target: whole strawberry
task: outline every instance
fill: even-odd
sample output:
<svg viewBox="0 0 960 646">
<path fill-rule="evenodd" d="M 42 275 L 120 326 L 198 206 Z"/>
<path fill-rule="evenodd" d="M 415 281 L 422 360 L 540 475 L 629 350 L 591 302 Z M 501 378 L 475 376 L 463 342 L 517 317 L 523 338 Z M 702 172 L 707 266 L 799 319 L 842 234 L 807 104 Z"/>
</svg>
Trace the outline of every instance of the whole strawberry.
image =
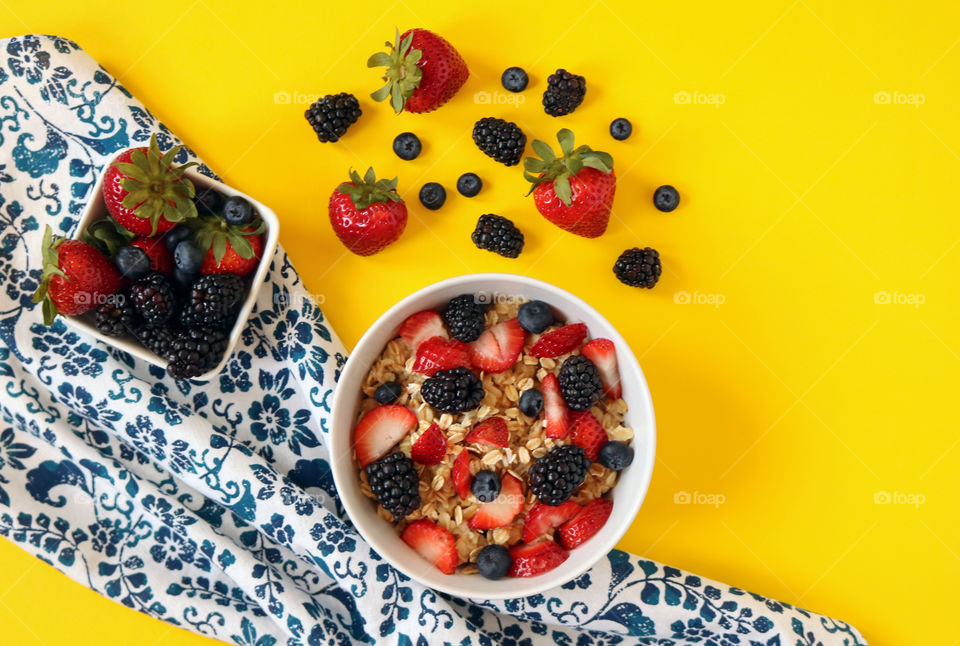
<svg viewBox="0 0 960 646">
<path fill-rule="evenodd" d="M 43 303 L 44 324 L 51 325 L 58 314 L 73 315 L 82 314 L 103 303 L 122 288 L 123 281 L 113 263 L 91 244 L 78 240 L 69 240 L 53 235 L 51 228 L 47 225 L 42 242 L 43 280 L 33 296 L 33 303 Z"/>
<path fill-rule="evenodd" d="M 373 169 L 369 168 L 362 179 L 354 169 L 350 171 L 351 181 L 340 184 L 330 197 L 328 208 L 329 215 L 334 231 L 343 244 L 352 252 L 362 256 L 374 255 L 397 240 L 404 230 L 407 220 L 407 208 L 396 190 L 398 178 L 377 180 Z"/>
<path fill-rule="evenodd" d="M 532 143 L 533 150 L 542 158 L 529 157 L 524 160 L 525 176 L 532 184 L 531 190 L 537 210 L 547 219 L 566 231 L 588 238 L 598 237 L 604 233 L 608 223 L 616 187 L 612 156 L 604 152 L 596 151 L 585 145 L 574 148 L 574 135 L 569 129 L 561 129 L 557 136 L 563 155 L 558 158 L 547 144 L 538 140 Z"/>
<path fill-rule="evenodd" d="M 255 217 L 252 221 L 242 225 L 231 225 L 220 216 L 199 216 L 189 224 L 194 233 L 194 240 L 204 254 L 204 258 L 200 267 L 200 274 L 223 274 L 228 273 L 245 276 L 257 267 L 263 252 L 263 234 L 266 226 L 261 218 Z"/>
<path fill-rule="evenodd" d="M 453 46 L 441 36 L 424 29 L 411 29 L 401 35 L 397 32 L 396 43 L 386 43 L 390 52 L 379 52 L 371 56 L 367 63 L 368 67 L 387 67 L 383 79 L 387 84 L 371 95 L 374 100 L 383 101 L 389 96 L 396 114 L 402 112 L 422 113 L 434 110 L 451 99 L 467 80 L 469 71 L 463 59 Z"/>
<path fill-rule="evenodd" d="M 148 147 L 133 148 L 120 153 L 111 163 L 103 175 L 103 196 L 107 210 L 115 221 L 132 233 L 143 236 L 151 236 L 167 232 L 180 222 L 196 217 L 197 210 L 193 200 L 195 189 L 191 181 L 183 176 L 184 171 L 195 163 L 174 167 L 173 160 L 182 147 L 178 145 L 161 154 L 154 134 Z"/>
</svg>

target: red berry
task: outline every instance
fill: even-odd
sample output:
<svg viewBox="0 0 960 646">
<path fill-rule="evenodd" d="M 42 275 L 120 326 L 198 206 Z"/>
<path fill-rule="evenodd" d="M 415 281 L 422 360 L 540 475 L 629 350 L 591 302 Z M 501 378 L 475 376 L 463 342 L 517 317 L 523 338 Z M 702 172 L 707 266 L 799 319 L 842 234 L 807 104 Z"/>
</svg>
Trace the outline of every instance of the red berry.
<svg viewBox="0 0 960 646">
<path fill-rule="evenodd" d="M 458 340 L 435 336 L 421 343 L 416 352 L 416 357 L 413 367 L 413 371 L 431 377 L 438 371 L 461 367 L 470 367 L 470 358 L 468 346 Z"/>
<path fill-rule="evenodd" d="M 363 179 L 356 171 L 350 171 L 351 181 L 341 184 L 333 192 L 329 200 L 328 209 L 331 224 L 336 235 L 351 252 L 363 256 L 374 255 L 397 240 L 405 229 L 407 218 L 407 208 L 396 191 L 396 180 L 377 180 L 371 167 Z"/>
<path fill-rule="evenodd" d="M 592 499 L 577 515 L 559 527 L 557 534 L 557 539 L 562 546 L 567 549 L 572 549 L 580 545 L 598 532 L 608 519 L 612 511 L 613 503 L 609 500 L 602 498 Z"/>
<path fill-rule="evenodd" d="M 570 432 L 570 438 L 574 444 L 584 449 L 587 458 L 592 462 L 597 460 L 601 448 L 609 439 L 603 426 L 590 410 L 573 413 L 573 422 Z"/>
<path fill-rule="evenodd" d="M 575 323 L 564 326 L 546 333 L 530 348 L 529 355 L 540 358 L 553 358 L 573 351 L 578 348 L 587 335 L 587 328 L 585 324 Z"/>
<path fill-rule="evenodd" d="M 537 502 L 526 514 L 524 524 L 522 540 L 526 543 L 530 543 L 545 534 L 550 530 L 558 527 L 573 517 L 581 510 L 581 506 L 574 501 L 568 500 L 558 506 L 552 506 Z"/>
<path fill-rule="evenodd" d="M 419 519 L 410 523 L 401 534 L 401 539 L 417 552 L 422 557 L 434 565 L 445 574 L 453 574 L 459 564 L 459 557 L 456 547 L 456 540 L 450 532 L 428 519 Z"/>
<path fill-rule="evenodd" d="M 169 278 L 173 275 L 174 265 L 173 255 L 167 248 L 164 240 L 159 237 L 139 237 L 129 242 L 130 246 L 135 246 L 141 249 L 146 253 L 150 260 L 150 267 L 151 271 L 157 271 L 163 274 Z"/>
<path fill-rule="evenodd" d="M 557 376 L 549 372 L 542 381 L 542 387 L 544 402 L 543 412 L 545 424 L 545 436 L 556 439 L 563 439 L 569 433 L 571 422 L 571 414 L 567 405 L 563 398 L 559 388 L 559 382 Z"/>
<path fill-rule="evenodd" d="M 510 553 L 513 560 L 508 576 L 516 577 L 527 577 L 539 575 L 554 569 L 568 558 L 568 553 L 553 541 L 543 540 L 529 544 L 519 544 L 510 548 Z"/>
<path fill-rule="evenodd" d="M 506 422 L 503 418 L 497 417 L 492 417 L 477 424 L 464 439 L 469 443 L 478 443 L 503 448 L 507 448 L 509 444 L 509 430 Z"/>
<path fill-rule="evenodd" d="M 447 446 L 447 439 L 438 425 L 434 423 L 430 425 L 426 431 L 415 441 L 411 449 L 411 459 L 415 462 L 422 464 L 429 465 L 437 464 L 443 461 L 446 454 Z"/>
<path fill-rule="evenodd" d="M 413 412 L 401 405 L 383 405 L 373 409 L 363 416 L 354 431 L 354 447 L 360 467 L 362 468 L 386 455 L 398 442 L 418 425 L 417 417 Z"/>
<path fill-rule="evenodd" d="M 454 487 L 461 499 L 467 500 L 471 494 L 471 472 L 470 468 L 471 458 L 470 453 L 464 448 L 457 456 L 453 463 L 451 476 L 453 481 Z"/>
<path fill-rule="evenodd" d="M 604 394 L 614 400 L 619 399 L 622 395 L 622 389 L 614 343 L 610 339 L 600 338 L 591 340 L 582 347 L 581 353 L 595 364 L 598 369 L 604 389 Z"/>
<path fill-rule="evenodd" d="M 478 510 L 468 523 L 471 529 L 478 530 L 496 529 L 510 524 L 523 508 L 525 500 L 520 480 L 511 474 L 507 472 L 502 479 L 501 491 L 497 498 L 487 503 L 481 503 Z"/>
<path fill-rule="evenodd" d="M 448 338 L 447 332 L 444 327 L 442 319 L 437 312 L 430 310 L 425 310 L 411 315 L 402 324 L 399 329 L 399 334 L 413 349 L 415 353 L 423 341 L 435 337 Z"/>
<path fill-rule="evenodd" d="M 474 341 L 470 345 L 470 360 L 474 367 L 489 373 L 501 373 L 514 365 L 521 354 L 525 340 L 525 332 L 519 323 L 517 317 L 501 322 L 487 329 Z"/>
</svg>

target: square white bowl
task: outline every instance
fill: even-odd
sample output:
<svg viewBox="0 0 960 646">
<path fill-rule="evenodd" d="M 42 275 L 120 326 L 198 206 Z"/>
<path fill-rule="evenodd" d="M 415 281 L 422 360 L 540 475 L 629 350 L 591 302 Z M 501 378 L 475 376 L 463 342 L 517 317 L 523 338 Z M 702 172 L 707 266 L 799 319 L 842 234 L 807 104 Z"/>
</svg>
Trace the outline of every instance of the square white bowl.
<svg viewBox="0 0 960 646">
<path fill-rule="evenodd" d="M 222 359 L 214 369 L 192 379 L 198 381 L 208 381 L 216 377 L 226 364 L 236 345 L 248 318 L 256 302 L 259 290 L 263 285 L 278 243 L 279 221 L 273 210 L 247 195 L 190 168 L 185 171 L 185 176 L 192 181 L 197 189 L 213 189 L 225 196 L 240 196 L 250 202 L 263 220 L 265 225 L 263 252 L 256 270 L 245 278 L 249 280 L 250 290 L 238 314 L 229 335 L 227 348 Z M 149 363 L 165 368 L 166 362 L 129 337 L 110 337 L 98 332 L 87 314 L 79 316 L 63 316 L 65 324 L 96 338 L 106 344 L 115 347 Z M 93 188 L 93 192 L 76 229 L 75 237 L 79 239 L 90 224 L 107 216 L 102 191 L 102 184 L 107 167 L 105 166 Z"/>
<path fill-rule="evenodd" d="M 576 578 L 609 552 L 627 531 L 642 504 L 652 475 L 655 455 L 655 423 L 652 401 L 642 370 L 625 340 L 607 320 L 583 300 L 560 288 L 529 277 L 509 274 L 488 273 L 467 275 L 448 279 L 422 289 L 403 299 L 380 317 L 359 340 L 341 374 L 334 397 L 330 438 L 331 465 L 337 490 L 345 509 L 359 532 L 375 551 L 408 576 L 431 588 L 462 597 L 482 599 L 516 598 L 541 593 Z M 485 295 L 491 300 L 499 296 L 546 301 L 565 321 L 586 323 L 591 338 L 608 338 L 615 344 L 624 398 L 629 407 L 624 422 L 636 432 L 631 444 L 635 451 L 633 463 L 621 472 L 616 485 L 607 496 L 614 503 L 610 518 L 597 534 L 570 552 L 570 557 L 557 568 L 535 577 L 488 580 L 479 575 L 444 574 L 403 542 L 392 525 L 377 515 L 375 505 L 359 490 L 359 468 L 352 455 L 352 436 L 362 396 L 361 385 L 366 374 L 389 340 L 395 338 L 399 327 L 410 314 L 427 309 L 438 309 L 452 297 L 466 293 Z"/>
</svg>

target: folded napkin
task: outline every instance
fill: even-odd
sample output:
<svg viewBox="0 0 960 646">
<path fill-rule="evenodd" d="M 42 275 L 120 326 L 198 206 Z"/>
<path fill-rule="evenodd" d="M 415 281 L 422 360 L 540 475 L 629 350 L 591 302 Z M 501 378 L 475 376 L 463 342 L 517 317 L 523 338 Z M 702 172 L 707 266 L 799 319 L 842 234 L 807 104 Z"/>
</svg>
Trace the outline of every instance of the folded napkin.
<svg viewBox="0 0 960 646">
<path fill-rule="evenodd" d="M 649 644 L 762 645 L 865 644 L 855 629 L 844 623 L 618 551 L 575 580 L 546 594 L 506 601 L 468 600 L 437 593 L 408 579 L 373 552 L 351 526 L 334 489 L 325 446 L 333 388 L 347 355 L 282 249 L 278 249 L 241 343 L 218 380 L 204 384 L 173 382 L 160 370 L 56 323 L 48 328 L 30 298 L 41 276 L 40 239 L 45 225 L 70 236 L 102 166 L 120 150 L 147 142 L 153 132 L 164 150 L 177 143 L 176 138 L 104 69 L 66 38 L 26 36 L 0 40 L 0 442 L 0 534 L 69 576 L 108 598 L 161 620 L 225 641 L 260 646 L 365 642 L 480 644 Z M 185 148 L 179 162 L 196 158 Z"/>
</svg>

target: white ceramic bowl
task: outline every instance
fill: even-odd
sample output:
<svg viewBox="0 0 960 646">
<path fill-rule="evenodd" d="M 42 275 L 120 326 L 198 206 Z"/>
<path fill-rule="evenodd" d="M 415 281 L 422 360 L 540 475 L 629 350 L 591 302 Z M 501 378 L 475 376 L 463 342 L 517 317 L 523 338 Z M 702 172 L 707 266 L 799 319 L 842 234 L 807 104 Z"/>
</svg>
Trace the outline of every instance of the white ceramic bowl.
<svg viewBox="0 0 960 646">
<path fill-rule="evenodd" d="M 488 599 L 512 598 L 536 594 L 565 583 L 578 576 L 607 554 L 623 536 L 633 521 L 643 501 L 652 475 L 655 453 L 655 424 L 652 402 L 642 370 L 625 340 L 610 323 L 586 302 L 564 290 L 544 282 L 519 275 L 489 273 L 466 275 L 445 280 L 417 291 L 392 307 L 373 324 L 358 342 L 343 370 L 334 397 L 330 443 L 334 480 L 344 507 L 362 536 L 386 560 L 410 577 L 436 590 L 467 598 Z M 569 559 L 553 570 L 535 577 L 488 580 L 479 575 L 445 575 L 421 557 L 402 541 L 393 527 L 377 515 L 375 505 L 361 493 L 358 484 L 358 467 L 352 455 L 352 435 L 362 394 L 361 385 L 365 375 L 388 341 L 396 337 L 399 326 L 410 314 L 426 309 L 438 309 L 453 296 L 470 292 L 488 298 L 505 297 L 542 300 L 550 304 L 558 315 L 567 321 L 586 323 L 591 338 L 605 337 L 612 340 L 616 347 L 624 398 L 630 407 L 624 422 L 634 429 L 635 460 L 621 474 L 609 497 L 614 502 L 611 517 L 600 531 L 585 543 L 571 551 Z"/>
<path fill-rule="evenodd" d="M 198 189 L 205 188 L 213 189 L 225 196 L 241 196 L 250 202 L 264 221 L 265 227 L 263 251 L 259 265 L 248 277 L 251 288 L 230 332 L 227 349 L 219 364 L 213 369 L 193 379 L 200 381 L 208 381 L 216 377 L 226 364 L 236 345 L 248 318 L 255 304 L 259 290 L 263 284 L 278 243 L 279 222 L 277 216 L 271 209 L 247 195 L 190 168 L 184 173 Z M 166 368 L 166 362 L 129 337 L 111 337 L 101 334 L 92 323 L 90 314 L 79 316 L 62 316 L 66 324 L 149 363 Z M 102 192 L 103 172 L 93 188 L 93 194 L 84 211 L 76 231 L 76 238 L 80 238 L 90 224 L 105 217 L 107 213 Z"/>
</svg>

